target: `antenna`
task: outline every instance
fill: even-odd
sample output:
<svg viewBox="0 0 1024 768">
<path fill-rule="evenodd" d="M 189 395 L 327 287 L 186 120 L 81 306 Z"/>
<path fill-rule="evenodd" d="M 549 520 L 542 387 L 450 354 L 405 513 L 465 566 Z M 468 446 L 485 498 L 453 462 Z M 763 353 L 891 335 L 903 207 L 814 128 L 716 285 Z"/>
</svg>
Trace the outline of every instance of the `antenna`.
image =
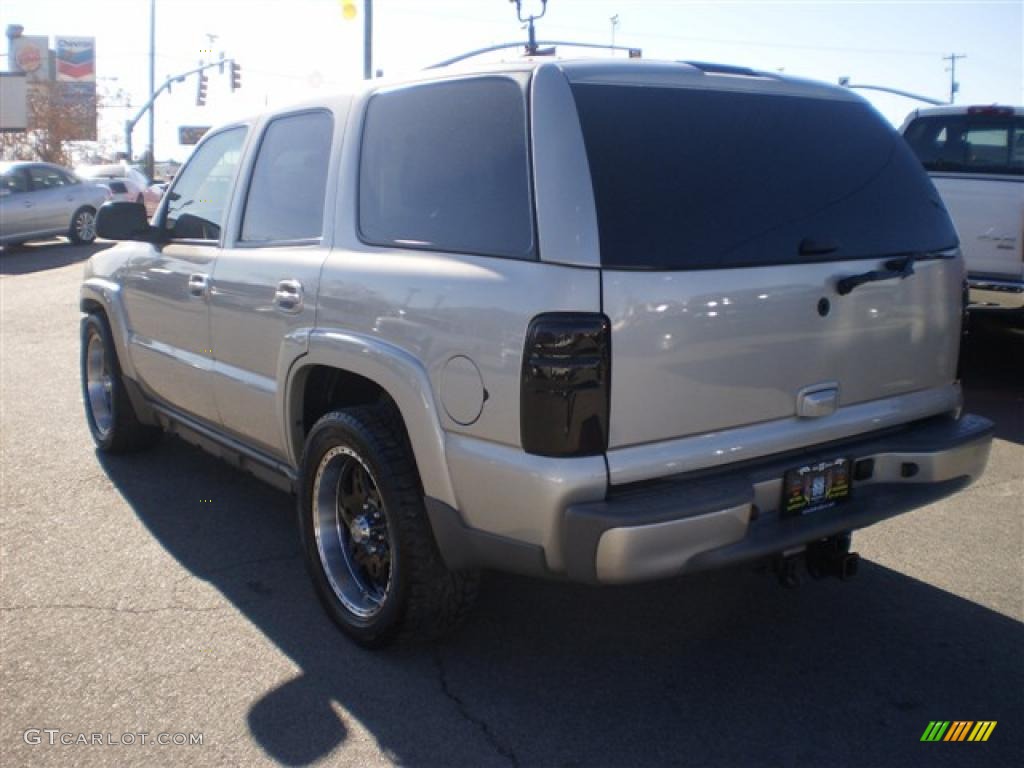
<svg viewBox="0 0 1024 768">
<path fill-rule="evenodd" d="M 535 30 L 535 21 L 541 18 L 545 15 L 548 0 L 541 0 L 542 8 L 541 13 L 537 15 L 531 14 L 524 18 L 522 10 L 522 0 L 509 0 L 515 3 L 519 21 L 528 25 L 528 42 L 526 48 L 526 54 L 532 56 L 538 55 L 539 53 Z"/>
</svg>

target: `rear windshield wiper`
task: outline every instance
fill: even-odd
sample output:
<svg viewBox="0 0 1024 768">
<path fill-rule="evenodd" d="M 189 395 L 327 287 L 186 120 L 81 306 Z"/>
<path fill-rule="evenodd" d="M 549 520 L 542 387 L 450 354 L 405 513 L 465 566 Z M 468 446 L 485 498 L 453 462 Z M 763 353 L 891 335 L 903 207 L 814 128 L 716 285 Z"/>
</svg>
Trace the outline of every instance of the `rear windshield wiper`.
<svg viewBox="0 0 1024 768">
<path fill-rule="evenodd" d="M 943 253 L 928 253 L 912 254 L 887 261 L 884 268 L 842 278 L 835 284 L 838 295 L 847 295 L 859 286 L 867 283 L 893 279 L 904 279 L 914 274 L 914 264 L 920 261 L 940 259 L 950 259 L 955 257 L 955 252 L 947 252 Z"/>
</svg>

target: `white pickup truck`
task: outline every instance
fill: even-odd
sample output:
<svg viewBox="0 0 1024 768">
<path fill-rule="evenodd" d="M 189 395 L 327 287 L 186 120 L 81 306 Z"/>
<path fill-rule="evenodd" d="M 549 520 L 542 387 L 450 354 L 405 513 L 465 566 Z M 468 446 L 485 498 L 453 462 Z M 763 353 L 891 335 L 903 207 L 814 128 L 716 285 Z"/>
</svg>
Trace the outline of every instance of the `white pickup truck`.
<svg viewBox="0 0 1024 768">
<path fill-rule="evenodd" d="M 900 130 L 929 173 L 948 209 L 960 236 L 960 243 L 968 272 L 970 309 L 992 309 L 1024 313 L 1024 258 L 1021 251 L 1024 238 L 1024 108 L 1004 106 L 951 106 L 915 110 L 908 117 Z"/>
</svg>

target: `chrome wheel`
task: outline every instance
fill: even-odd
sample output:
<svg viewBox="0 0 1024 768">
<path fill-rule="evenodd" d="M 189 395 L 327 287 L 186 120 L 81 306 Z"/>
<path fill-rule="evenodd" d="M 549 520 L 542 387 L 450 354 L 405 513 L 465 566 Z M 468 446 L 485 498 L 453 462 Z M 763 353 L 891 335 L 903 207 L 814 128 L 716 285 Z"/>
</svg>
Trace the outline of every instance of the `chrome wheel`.
<svg viewBox="0 0 1024 768">
<path fill-rule="evenodd" d="M 88 404 L 93 421 L 101 439 L 109 436 L 113 423 L 113 378 L 109 359 L 101 336 L 94 331 L 89 334 L 86 356 L 86 385 Z"/>
<path fill-rule="evenodd" d="M 384 505 L 378 486 L 369 468 L 355 452 L 344 446 L 334 446 L 323 455 L 317 468 L 312 496 L 314 533 L 321 565 L 334 593 L 348 611 L 362 619 L 371 618 L 382 609 L 392 590 L 392 557 L 393 543 Z"/>
<path fill-rule="evenodd" d="M 95 225 L 95 214 L 89 210 L 81 210 L 76 215 L 73 224 L 74 232 L 77 238 L 84 242 L 90 242 L 95 239 L 96 234 Z"/>
</svg>

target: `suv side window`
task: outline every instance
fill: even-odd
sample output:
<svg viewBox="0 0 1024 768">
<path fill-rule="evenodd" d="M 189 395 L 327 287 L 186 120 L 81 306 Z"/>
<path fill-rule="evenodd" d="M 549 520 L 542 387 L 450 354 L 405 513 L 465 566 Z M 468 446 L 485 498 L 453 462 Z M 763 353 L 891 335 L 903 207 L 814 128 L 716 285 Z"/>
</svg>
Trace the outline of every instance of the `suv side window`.
<svg viewBox="0 0 1024 768">
<path fill-rule="evenodd" d="M 905 132 L 906 140 L 928 171 L 974 173 L 1024 174 L 1024 120 L 985 115 L 950 115 L 946 116 L 921 117 L 912 122 Z"/>
<path fill-rule="evenodd" d="M 322 235 L 327 173 L 329 169 L 334 120 L 328 111 L 316 111 L 276 118 L 269 124 L 262 138 L 251 177 L 241 230 L 241 240 L 251 243 L 316 239 Z"/>
<path fill-rule="evenodd" d="M 219 240 L 227 210 L 227 201 L 238 167 L 246 131 L 245 127 L 236 127 L 214 135 L 198 147 L 188 163 L 177 177 L 173 188 L 168 194 L 168 202 L 163 225 L 172 239 Z"/>
<path fill-rule="evenodd" d="M 509 77 L 487 76 L 414 86 L 378 93 L 370 99 L 365 119 L 360 167 L 359 228 L 362 239 L 367 243 L 517 258 L 535 257 L 525 95 L 519 83 Z"/>
</svg>

